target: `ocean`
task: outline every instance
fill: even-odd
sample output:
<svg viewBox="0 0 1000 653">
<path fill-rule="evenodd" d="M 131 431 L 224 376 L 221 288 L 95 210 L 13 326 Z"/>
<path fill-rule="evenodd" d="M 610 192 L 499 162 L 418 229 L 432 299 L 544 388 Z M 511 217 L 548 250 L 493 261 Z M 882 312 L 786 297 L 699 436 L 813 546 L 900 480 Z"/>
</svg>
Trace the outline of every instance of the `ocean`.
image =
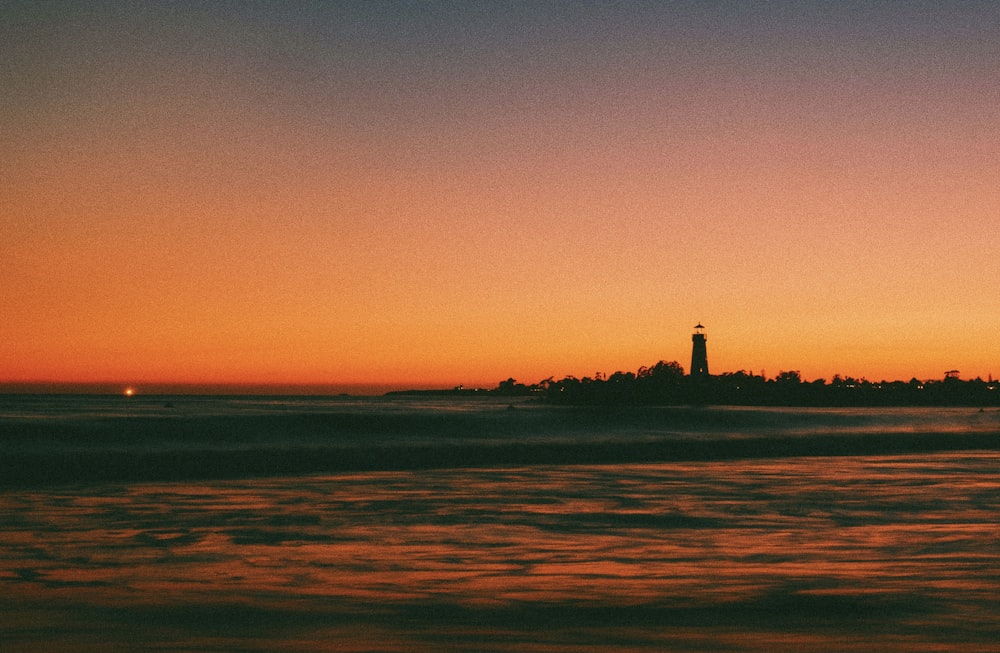
<svg viewBox="0 0 1000 653">
<path fill-rule="evenodd" d="M 1000 410 L 971 408 L 841 409 L 688 407 L 598 408 L 553 407 L 514 397 L 256 397 L 7 395 L 0 405 L 0 650 L 33 651 L 997 651 L 1000 640 Z"/>
</svg>

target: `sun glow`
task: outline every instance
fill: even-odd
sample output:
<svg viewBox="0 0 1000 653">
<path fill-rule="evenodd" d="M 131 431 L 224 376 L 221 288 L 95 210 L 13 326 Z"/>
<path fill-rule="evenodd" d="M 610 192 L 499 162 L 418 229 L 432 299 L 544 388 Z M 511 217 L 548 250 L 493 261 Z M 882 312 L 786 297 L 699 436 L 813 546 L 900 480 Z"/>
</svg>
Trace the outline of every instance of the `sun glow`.
<svg viewBox="0 0 1000 653">
<path fill-rule="evenodd" d="M 123 393 L 126 397 L 130 397 L 134 395 L 135 394 L 135 390 L 131 387 L 127 387 L 124 391 Z"/>
<path fill-rule="evenodd" d="M 710 372 L 799 370 L 804 378 L 938 379 L 944 370 L 960 369 L 965 378 L 998 374 L 1000 297 L 992 284 L 1000 240 L 1000 185 L 996 184 L 996 96 L 981 72 L 1000 68 L 991 3 L 914 3 L 891 11 L 861 3 L 804 3 L 790 16 L 781 3 L 755 3 L 744 21 L 717 9 L 680 10 L 676 3 L 568 3 L 564 13 L 538 4 L 475 3 L 468 12 L 431 12 L 423 4 L 395 2 L 391 13 L 368 3 L 318 3 L 274 13 L 232 2 L 206 20 L 200 9 L 145 7 L 13 11 L 25 25 L 4 37 L 0 74 L 6 130 L 0 142 L 1 267 L 0 383 L 92 383 L 122 394 L 126 377 L 152 384 L 338 384 L 455 387 L 635 369 L 664 360 L 690 361 L 690 326 L 701 318 L 711 326 Z"/>
</svg>

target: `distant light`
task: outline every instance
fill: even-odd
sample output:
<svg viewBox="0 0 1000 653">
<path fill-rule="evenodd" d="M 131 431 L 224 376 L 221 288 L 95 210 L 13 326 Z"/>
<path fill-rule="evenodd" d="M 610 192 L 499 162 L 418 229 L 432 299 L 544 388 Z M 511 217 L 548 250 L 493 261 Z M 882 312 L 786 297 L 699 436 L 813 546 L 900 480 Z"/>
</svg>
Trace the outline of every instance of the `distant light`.
<svg viewBox="0 0 1000 653">
<path fill-rule="evenodd" d="M 125 396 L 130 397 L 134 395 L 136 391 L 131 387 L 129 387 L 124 390 L 124 394 Z"/>
</svg>

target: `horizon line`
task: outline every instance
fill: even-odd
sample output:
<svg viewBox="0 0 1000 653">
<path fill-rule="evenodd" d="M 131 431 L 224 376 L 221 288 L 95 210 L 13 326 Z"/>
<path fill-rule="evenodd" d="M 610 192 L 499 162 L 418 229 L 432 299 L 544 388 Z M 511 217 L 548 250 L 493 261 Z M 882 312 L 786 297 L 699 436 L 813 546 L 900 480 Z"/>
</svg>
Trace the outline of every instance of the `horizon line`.
<svg viewBox="0 0 1000 653">
<path fill-rule="evenodd" d="M 105 381 L 0 380 L 0 394 L 35 394 L 156 395 L 257 395 L 280 396 L 379 396 L 392 392 L 407 391 L 489 390 L 495 388 L 507 378 L 490 385 L 456 383 L 408 382 L 349 382 L 345 383 L 327 382 L 306 382 L 302 383 L 282 382 L 215 382 Z M 963 380 L 946 372 L 942 377 L 924 378 L 913 376 L 907 379 L 883 380 L 874 381 L 864 377 L 836 374 L 831 378 L 851 379 L 867 383 L 906 383 L 916 379 L 922 382 L 932 382 L 947 379 Z M 754 377 L 775 378 L 743 369 L 709 375 L 717 377 L 741 373 Z M 830 382 L 823 376 L 809 380 L 802 378 L 801 383 Z M 986 380 L 979 376 L 964 380 L 990 382 L 997 380 L 990 374 Z M 537 385 L 543 381 L 536 381 L 522 385 Z M 567 375 L 561 378 L 569 378 L 575 375 Z"/>
</svg>

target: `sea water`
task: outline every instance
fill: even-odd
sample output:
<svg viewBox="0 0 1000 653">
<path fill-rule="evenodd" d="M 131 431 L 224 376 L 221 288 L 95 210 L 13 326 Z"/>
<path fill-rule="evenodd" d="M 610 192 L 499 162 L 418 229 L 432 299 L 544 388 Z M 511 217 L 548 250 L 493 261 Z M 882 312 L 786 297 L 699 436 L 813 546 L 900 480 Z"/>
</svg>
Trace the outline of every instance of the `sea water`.
<svg viewBox="0 0 1000 653">
<path fill-rule="evenodd" d="M 1000 643 L 1000 412 L 971 409 L 556 408 L 522 400 L 461 398 L 11 397 L 0 398 L 0 646 L 16 651 L 871 651 L 995 651 Z"/>
</svg>

